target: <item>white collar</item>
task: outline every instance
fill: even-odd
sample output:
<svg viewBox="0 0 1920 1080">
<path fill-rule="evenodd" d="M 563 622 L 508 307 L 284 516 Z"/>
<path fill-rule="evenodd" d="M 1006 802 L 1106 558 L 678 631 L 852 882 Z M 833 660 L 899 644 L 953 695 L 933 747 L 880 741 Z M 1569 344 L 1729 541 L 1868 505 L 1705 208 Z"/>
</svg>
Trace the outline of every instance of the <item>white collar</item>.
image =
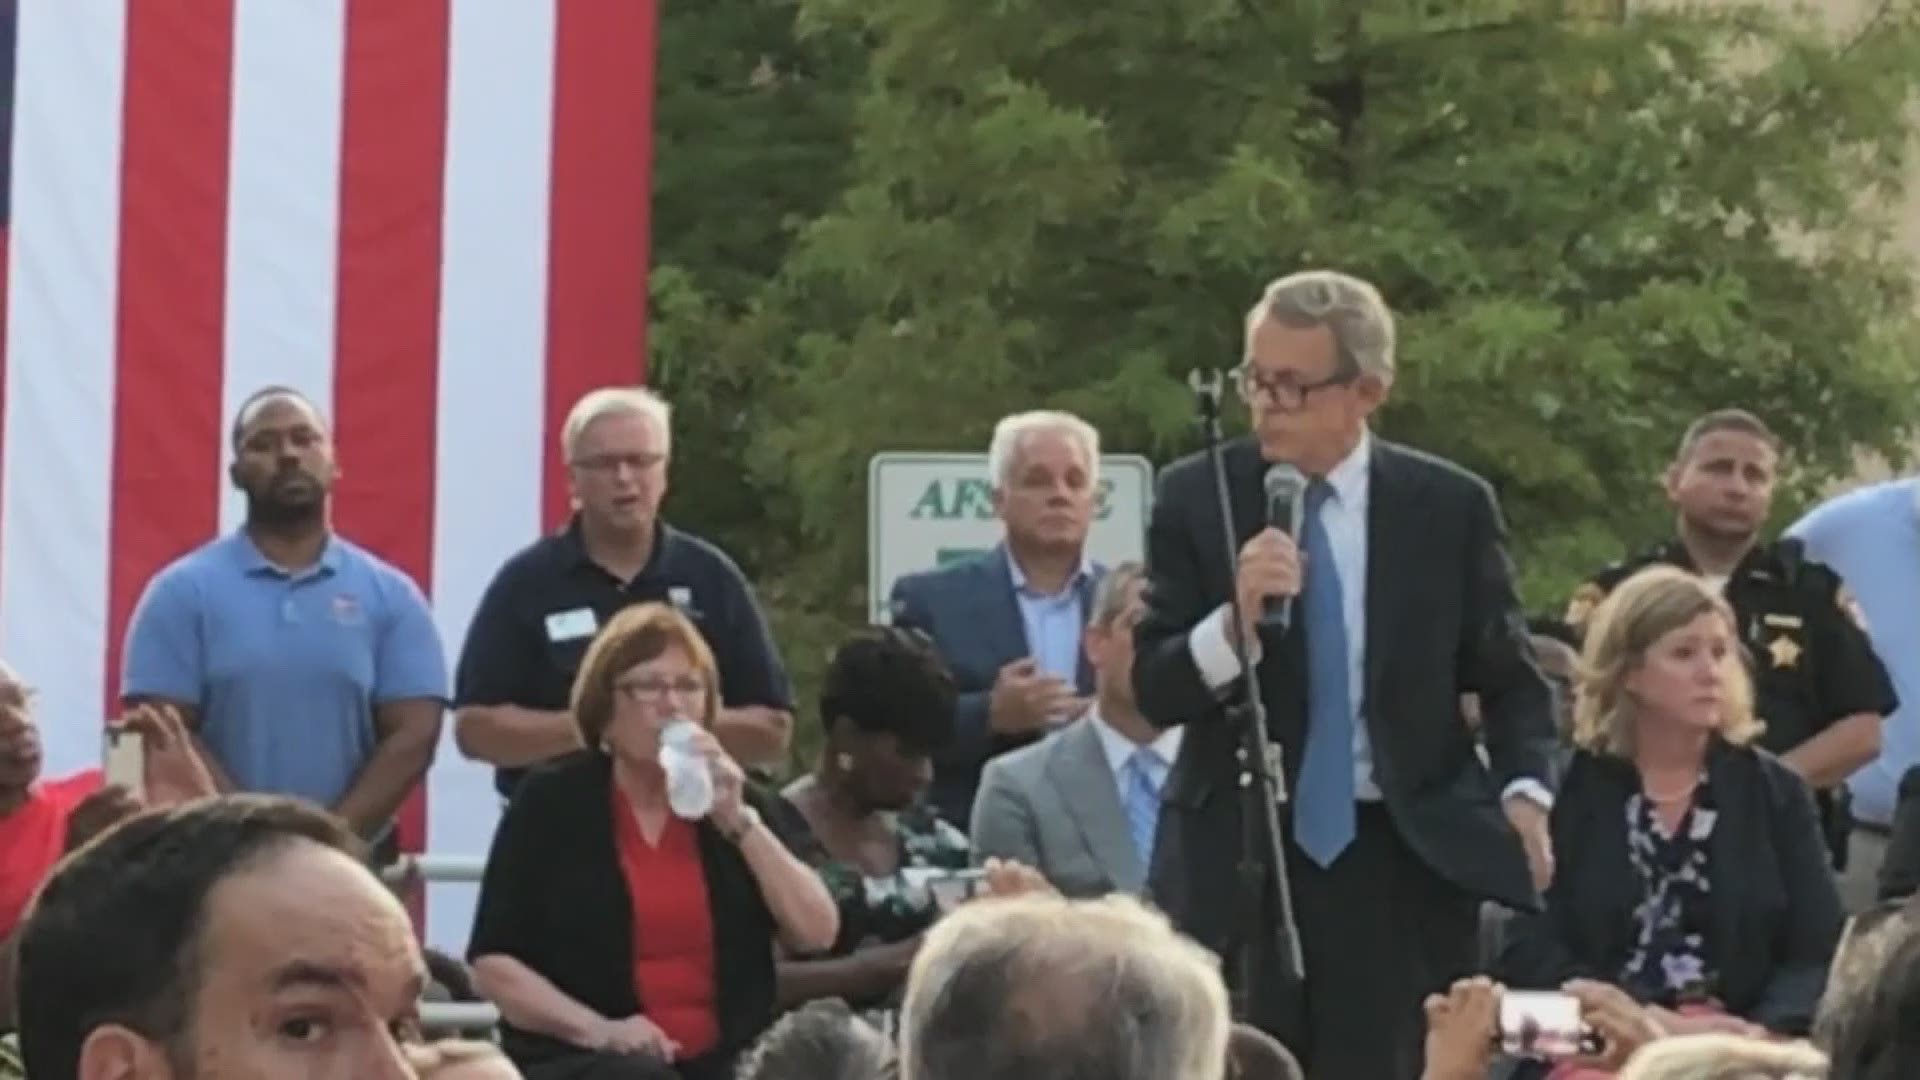
<svg viewBox="0 0 1920 1080">
<path fill-rule="evenodd" d="M 1088 708 L 1087 718 L 1097 734 L 1111 772 L 1117 776 L 1141 747 L 1116 729 L 1100 716 L 1097 704 Z M 1176 725 L 1162 731 L 1148 746 L 1165 766 L 1170 766 L 1177 760 L 1185 725 Z"/>
<path fill-rule="evenodd" d="M 1363 429 L 1360 439 L 1352 450 L 1328 472 L 1325 478 L 1333 490 L 1335 498 L 1344 506 L 1358 507 L 1364 504 L 1369 488 L 1372 442 L 1370 431 Z"/>
<path fill-rule="evenodd" d="M 1027 577 L 1012 552 L 1010 546 L 1002 544 L 1002 549 L 1015 593 L 1029 591 Z M 1083 551 L 1079 566 L 1060 593 L 1069 592 L 1092 576 L 1092 561 Z M 1046 595 L 1035 592 L 1033 596 Z"/>
</svg>

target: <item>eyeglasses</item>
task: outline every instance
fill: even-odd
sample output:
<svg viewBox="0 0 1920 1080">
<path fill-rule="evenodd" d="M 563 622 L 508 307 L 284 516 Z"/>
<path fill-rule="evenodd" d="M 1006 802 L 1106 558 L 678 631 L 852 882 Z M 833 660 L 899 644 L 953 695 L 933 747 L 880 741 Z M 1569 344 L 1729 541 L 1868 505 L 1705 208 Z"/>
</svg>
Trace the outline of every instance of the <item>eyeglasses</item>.
<svg viewBox="0 0 1920 1080">
<path fill-rule="evenodd" d="M 0 707 L 23 708 L 30 706 L 37 697 L 38 692 L 34 688 L 18 683 L 0 683 Z"/>
<path fill-rule="evenodd" d="M 575 468 L 598 473 L 616 473 L 623 465 L 634 472 L 644 472 L 662 464 L 667 460 L 667 454 L 655 452 L 639 453 L 609 453 L 593 455 L 574 460 L 572 464 Z"/>
<path fill-rule="evenodd" d="M 704 680 L 692 677 L 682 677 L 673 679 L 645 677 L 614 683 L 614 689 L 633 702 L 640 703 L 650 700 L 662 701 L 674 698 L 691 699 L 704 697 L 708 686 Z"/>
<path fill-rule="evenodd" d="M 1304 382 L 1290 376 L 1268 377 L 1258 374 L 1250 362 L 1244 362 L 1231 371 L 1241 398 L 1252 404 L 1263 399 L 1270 406 L 1289 411 L 1304 408 L 1312 393 L 1323 389 L 1353 383 L 1359 376 L 1358 370 L 1343 371 L 1317 381 Z"/>
</svg>

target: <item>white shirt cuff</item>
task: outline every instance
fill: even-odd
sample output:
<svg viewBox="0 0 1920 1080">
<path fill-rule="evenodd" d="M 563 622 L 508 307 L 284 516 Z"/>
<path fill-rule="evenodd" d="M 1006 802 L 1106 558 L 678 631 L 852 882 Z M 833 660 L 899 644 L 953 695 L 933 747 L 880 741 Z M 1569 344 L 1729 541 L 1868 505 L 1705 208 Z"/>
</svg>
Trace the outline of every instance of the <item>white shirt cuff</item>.
<svg viewBox="0 0 1920 1080">
<path fill-rule="evenodd" d="M 1553 795 L 1540 781 L 1530 778 L 1522 778 L 1509 783 L 1502 793 L 1503 802 L 1516 796 L 1524 798 L 1536 804 L 1544 810 L 1551 812 L 1554 802 Z"/>
<path fill-rule="evenodd" d="M 1239 659 L 1228 635 L 1228 623 L 1231 616 L 1230 606 L 1223 604 L 1194 626 L 1188 637 L 1189 650 L 1203 681 L 1211 691 L 1219 692 L 1239 678 L 1242 673 Z M 1261 658 L 1257 641 L 1251 645 L 1250 661 L 1257 664 Z"/>
</svg>

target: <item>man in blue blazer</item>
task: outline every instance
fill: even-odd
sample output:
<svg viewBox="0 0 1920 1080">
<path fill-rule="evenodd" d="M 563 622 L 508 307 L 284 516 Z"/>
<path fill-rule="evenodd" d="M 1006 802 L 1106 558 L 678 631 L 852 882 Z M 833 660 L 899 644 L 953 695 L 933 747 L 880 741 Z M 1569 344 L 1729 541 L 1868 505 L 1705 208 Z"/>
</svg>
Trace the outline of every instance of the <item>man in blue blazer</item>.
<svg viewBox="0 0 1920 1080">
<path fill-rule="evenodd" d="M 892 588 L 890 603 L 893 625 L 926 632 L 949 668 L 960 691 L 953 740 L 936 755 L 931 802 L 949 823 L 966 828 L 983 765 L 994 755 L 1032 742 L 1079 714 L 1093 690 L 1093 673 L 1085 661 L 1080 641 L 1093 593 L 1106 569 L 1088 560 L 1085 549 L 1097 498 L 1099 435 L 1090 425 L 1067 412 L 1035 411 L 1006 417 L 996 427 L 988 453 L 995 509 L 1005 528 L 1003 543 L 972 560 L 901 577 Z"/>
</svg>

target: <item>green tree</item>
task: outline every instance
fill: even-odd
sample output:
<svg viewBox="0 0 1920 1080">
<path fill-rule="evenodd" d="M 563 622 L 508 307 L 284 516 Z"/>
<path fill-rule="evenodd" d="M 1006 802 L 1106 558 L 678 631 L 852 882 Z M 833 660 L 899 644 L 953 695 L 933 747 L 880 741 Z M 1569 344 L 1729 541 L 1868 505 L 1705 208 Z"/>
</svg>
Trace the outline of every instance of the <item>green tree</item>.
<svg viewBox="0 0 1920 1080">
<path fill-rule="evenodd" d="M 1901 456 L 1919 383 L 1913 278 L 1883 212 L 1909 166 L 1908 110 L 1920 79 L 1920 12 L 1906 0 L 1838 39 L 1811 21 L 1754 8 L 1622 15 L 1619 2 L 1349 0 L 1271 4 L 1233 0 L 802 0 L 802 26 L 821 39 L 870 43 L 842 190 L 813 218 L 742 312 L 690 304 L 672 324 L 672 346 L 698 341 L 702 362 L 760 373 L 737 430 L 763 519 L 755 531 L 784 545 L 772 574 L 793 648 L 816 656 L 824 634 L 862 618 L 864 463 L 878 449 L 980 448 L 998 415 L 1045 402 L 1077 410 L 1101 427 L 1111 447 L 1167 459 L 1193 446 L 1185 371 L 1237 362 L 1241 316 L 1265 279 L 1305 265 L 1334 265 L 1377 281 L 1402 318 L 1401 374 L 1382 431 L 1468 463 L 1499 486 L 1533 604 L 1553 605 L 1578 573 L 1657 533 L 1666 515 L 1651 487 L 1683 422 L 1706 408 L 1742 403 L 1766 415 L 1796 450 L 1795 492 L 1848 467 L 1860 446 Z"/>
</svg>

